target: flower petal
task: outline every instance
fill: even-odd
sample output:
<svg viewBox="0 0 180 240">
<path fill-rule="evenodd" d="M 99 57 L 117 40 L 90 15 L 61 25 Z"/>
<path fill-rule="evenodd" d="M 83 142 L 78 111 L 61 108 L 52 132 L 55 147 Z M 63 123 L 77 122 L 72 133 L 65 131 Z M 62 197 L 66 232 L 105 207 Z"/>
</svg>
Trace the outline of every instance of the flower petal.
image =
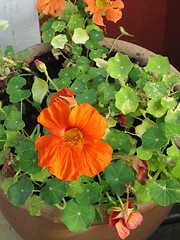
<svg viewBox="0 0 180 240">
<path fill-rule="evenodd" d="M 36 4 L 35 2 L 35 7 L 39 13 L 42 13 L 48 15 L 46 14 L 51 14 L 53 16 L 59 16 L 64 8 L 66 4 L 65 1 L 66 0 L 37 0 Z"/>
<path fill-rule="evenodd" d="M 68 119 L 70 112 L 69 106 L 64 101 L 60 101 L 51 105 L 47 108 L 43 109 L 38 117 L 38 122 L 44 126 L 48 131 L 57 136 L 61 136 L 64 132 L 67 127 L 69 126 Z"/>
<path fill-rule="evenodd" d="M 126 223 L 126 226 L 130 229 L 135 229 L 140 225 L 143 220 L 143 218 L 140 212 L 135 212 L 131 213 Z"/>
<path fill-rule="evenodd" d="M 75 107 L 70 114 L 69 121 L 70 125 L 78 128 L 84 134 L 82 135 L 86 135 L 90 138 L 97 140 L 101 139 L 105 134 L 107 126 L 107 124 L 103 116 L 99 114 L 97 110 L 92 106 L 88 104 L 85 103 Z"/>
<path fill-rule="evenodd" d="M 120 238 L 123 240 L 130 234 L 130 230 L 126 227 L 124 220 L 125 219 L 120 219 L 115 225 L 117 232 Z"/>
</svg>

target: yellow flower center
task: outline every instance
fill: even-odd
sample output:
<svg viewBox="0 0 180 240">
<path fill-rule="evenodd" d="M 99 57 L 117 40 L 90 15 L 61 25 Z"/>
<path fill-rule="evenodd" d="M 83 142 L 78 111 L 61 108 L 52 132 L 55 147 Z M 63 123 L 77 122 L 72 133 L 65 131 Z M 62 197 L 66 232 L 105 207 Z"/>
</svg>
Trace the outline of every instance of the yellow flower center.
<svg viewBox="0 0 180 240">
<path fill-rule="evenodd" d="M 80 130 L 76 128 L 72 128 L 72 129 L 67 130 L 64 136 L 65 138 L 65 142 L 68 143 L 74 147 L 80 147 L 82 146 L 83 136 Z"/>
<path fill-rule="evenodd" d="M 108 5 L 107 1 L 105 0 L 96 0 L 96 5 L 98 8 L 102 8 Z"/>
</svg>

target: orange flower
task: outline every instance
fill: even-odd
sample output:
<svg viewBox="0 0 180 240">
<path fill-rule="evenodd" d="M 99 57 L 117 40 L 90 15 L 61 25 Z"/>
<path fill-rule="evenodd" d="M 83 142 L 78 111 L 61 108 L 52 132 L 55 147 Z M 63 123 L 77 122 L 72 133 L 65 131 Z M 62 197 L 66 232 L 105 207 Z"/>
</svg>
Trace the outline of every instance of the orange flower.
<svg viewBox="0 0 180 240">
<path fill-rule="evenodd" d="M 77 106 L 77 103 L 74 97 L 74 95 L 73 91 L 69 90 L 71 89 L 66 88 L 62 88 L 59 92 L 55 93 L 53 97 L 52 97 L 50 101 L 50 105 L 58 101 L 62 101 L 62 100 L 66 102 L 69 106 L 70 108 L 75 106 L 76 104 Z"/>
<path fill-rule="evenodd" d="M 115 226 L 118 234 L 121 239 L 124 239 L 129 236 L 130 232 L 130 230 L 136 229 L 141 223 L 143 220 L 143 218 L 140 212 L 136 211 L 136 213 L 132 207 L 132 201 L 129 201 L 124 204 L 123 209 L 119 207 L 112 207 L 111 209 L 112 211 L 109 217 L 109 222 L 110 226 Z"/>
<path fill-rule="evenodd" d="M 50 14 L 55 17 L 60 15 L 62 11 L 65 7 L 66 3 L 65 4 L 65 0 L 37 0 L 36 4 L 35 2 L 35 7 L 40 14 L 46 14 L 44 15 Z"/>
<path fill-rule="evenodd" d="M 84 0 L 84 2 L 88 5 L 85 9 L 86 12 L 90 11 L 90 14 L 94 14 L 93 15 L 92 19 L 94 23 L 101 26 L 105 26 L 103 20 L 102 14 L 105 13 L 106 13 L 106 17 L 107 19 L 116 23 L 118 20 L 122 18 L 122 11 L 121 11 L 124 7 L 124 5 L 122 1 L 120 0 Z"/>
<path fill-rule="evenodd" d="M 107 125 L 103 117 L 99 114 L 95 108 L 90 105 L 85 103 L 78 106 L 78 104 L 71 112 L 67 103 L 62 101 L 60 102 L 56 102 L 49 106 L 49 107 L 42 110 L 38 118 L 38 122 L 44 126 L 51 134 L 43 136 L 37 139 L 35 145 L 38 152 L 38 162 L 41 167 L 48 167 L 50 172 L 58 178 L 62 180 L 77 180 L 79 176 L 84 175 L 92 177 L 105 169 L 112 159 L 112 148 L 106 143 L 101 140 L 105 133 Z"/>
</svg>

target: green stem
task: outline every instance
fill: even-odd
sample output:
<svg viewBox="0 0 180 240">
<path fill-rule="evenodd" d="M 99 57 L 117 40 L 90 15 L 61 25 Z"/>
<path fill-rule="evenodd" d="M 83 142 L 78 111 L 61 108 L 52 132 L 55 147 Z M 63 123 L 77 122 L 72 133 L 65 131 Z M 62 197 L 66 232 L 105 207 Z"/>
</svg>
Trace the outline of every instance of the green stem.
<svg viewBox="0 0 180 240">
<path fill-rule="evenodd" d="M 63 204 L 63 206 L 58 205 L 60 204 L 55 204 L 55 205 L 58 209 L 62 210 L 66 208 L 66 202 L 64 198 L 62 198 Z"/>
<path fill-rule="evenodd" d="M 47 78 L 47 82 L 48 80 L 54 88 L 55 88 L 58 93 L 59 89 L 49 76 L 48 72 L 46 71 L 44 71 L 45 74 Z"/>
<path fill-rule="evenodd" d="M 108 192 L 105 192 L 106 195 L 112 204 L 116 206 L 117 204 L 116 203 L 111 197 Z"/>
<path fill-rule="evenodd" d="M 158 177 L 161 172 L 161 170 L 158 170 L 155 174 L 152 179 L 153 179 L 154 182 Z"/>
<path fill-rule="evenodd" d="M 119 202 L 121 206 L 121 209 L 125 210 L 124 209 L 124 205 L 122 199 L 121 200 L 120 196 L 117 196 Z"/>
</svg>

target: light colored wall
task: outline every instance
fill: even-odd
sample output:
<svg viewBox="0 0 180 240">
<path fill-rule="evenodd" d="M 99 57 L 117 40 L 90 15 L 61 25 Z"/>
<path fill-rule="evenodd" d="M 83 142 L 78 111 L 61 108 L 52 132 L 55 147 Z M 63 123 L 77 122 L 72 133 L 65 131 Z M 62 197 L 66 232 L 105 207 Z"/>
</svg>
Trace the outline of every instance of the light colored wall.
<svg viewBox="0 0 180 240">
<path fill-rule="evenodd" d="M 34 6 L 35 0 L 0 0 L 0 19 L 8 20 L 9 21 L 9 25 L 8 29 L 1 31 L 0 32 L 0 47 L 4 49 L 6 45 L 13 45 L 15 52 L 25 49 L 40 42 L 39 24 L 37 11 L 34 8 Z"/>
</svg>

